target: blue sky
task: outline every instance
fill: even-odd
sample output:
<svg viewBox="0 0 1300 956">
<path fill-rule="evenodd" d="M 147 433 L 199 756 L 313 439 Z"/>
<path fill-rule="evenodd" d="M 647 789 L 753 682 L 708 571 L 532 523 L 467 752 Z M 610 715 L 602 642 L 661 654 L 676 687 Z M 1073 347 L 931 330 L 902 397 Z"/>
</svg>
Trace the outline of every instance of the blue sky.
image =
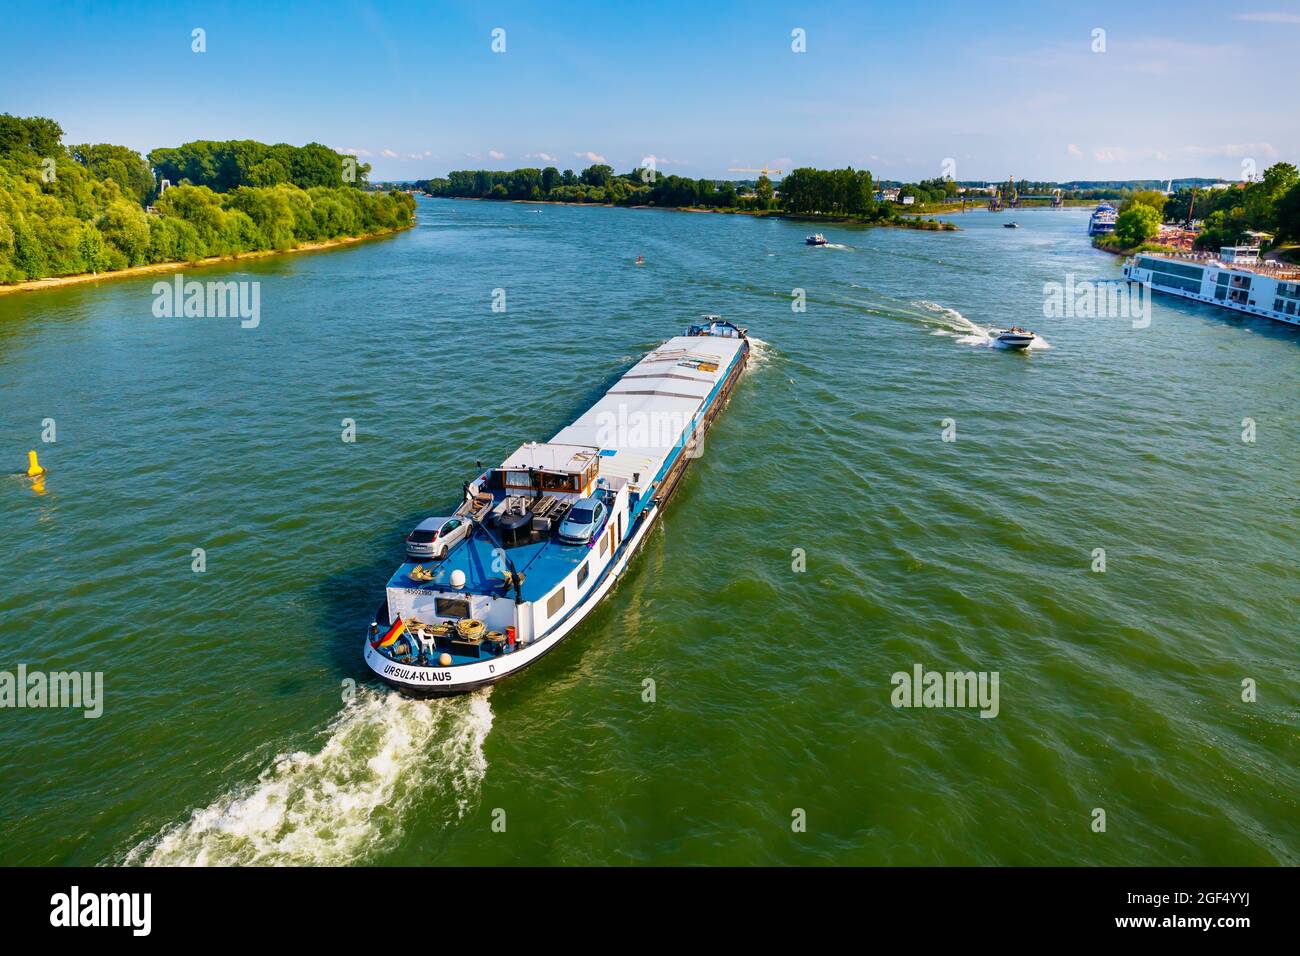
<svg viewBox="0 0 1300 956">
<path fill-rule="evenodd" d="M 64 125 L 66 142 L 115 142 L 142 150 L 198 139 L 245 138 L 299 144 L 314 140 L 359 155 L 373 166 L 372 178 L 421 178 L 459 168 L 582 167 L 602 158 L 622 171 L 653 155 L 661 172 L 720 178 L 732 167 L 854 166 L 887 178 L 912 180 L 940 175 L 950 158 L 959 179 L 1117 179 L 1215 175 L 1238 179 L 1247 159 L 1261 170 L 1281 159 L 1300 163 L 1300 1 L 1266 0 L 1066 4 L 953 2 L 900 4 L 643 2 L 637 3 L 391 3 L 330 0 L 312 4 L 100 2 L 93 5 L 7 0 L 0 35 L 0 111 L 51 116 Z M 206 53 L 191 52 L 194 28 L 206 30 Z M 792 52 L 794 29 L 806 31 L 806 53 Z M 495 28 L 505 30 L 505 53 L 490 49 Z"/>
</svg>

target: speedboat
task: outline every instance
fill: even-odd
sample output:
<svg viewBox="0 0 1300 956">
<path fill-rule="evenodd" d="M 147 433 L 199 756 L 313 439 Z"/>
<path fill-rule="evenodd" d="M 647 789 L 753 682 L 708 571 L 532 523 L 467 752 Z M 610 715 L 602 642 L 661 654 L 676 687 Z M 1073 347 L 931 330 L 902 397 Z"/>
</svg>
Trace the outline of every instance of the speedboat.
<svg viewBox="0 0 1300 956">
<path fill-rule="evenodd" d="M 805 240 L 806 244 L 813 246 L 823 246 L 829 244 L 823 234 L 819 233 L 807 236 Z"/>
<path fill-rule="evenodd" d="M 1004 228 L 1009 228 L 1014 229 L 1020 227 L 1018 222 L 1013 221 L 1002 224 Z"/>
<path fill-rule="evenodd" d="M 1006 349 L 1019 350 L 1028 348 L 1036 338 L 1035 333 L 1016 326 L 1006 329 L 988 329 L 988 335 L 995 340 L 996 344 Z"/>
</svg>

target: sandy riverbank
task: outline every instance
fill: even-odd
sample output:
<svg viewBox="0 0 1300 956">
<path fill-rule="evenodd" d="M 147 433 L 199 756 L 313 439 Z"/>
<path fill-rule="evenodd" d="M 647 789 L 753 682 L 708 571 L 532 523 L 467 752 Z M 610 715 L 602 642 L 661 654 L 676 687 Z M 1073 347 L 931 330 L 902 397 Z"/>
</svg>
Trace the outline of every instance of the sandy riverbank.
<svg viewBox="0 0 1300 956">
<path fill-rule="evenodd" d="M 413 221 L 410 226 L 395 230 L 306 243 L 290 249 L 254 251 L 225 256 L 209 257 L 191 262 L 176 262 L 149 264 L 101 273 L 90 273 L 30 280 L 12 284 L 0 285 L 0 295 L 12 293 L 36 291 L 86 283 L 137 277 L 157 273 L 166 273 L 184 269 L 197 268 L 264 257 L 328 249 L 393 235 L 414 225 Z"/>
</svg>

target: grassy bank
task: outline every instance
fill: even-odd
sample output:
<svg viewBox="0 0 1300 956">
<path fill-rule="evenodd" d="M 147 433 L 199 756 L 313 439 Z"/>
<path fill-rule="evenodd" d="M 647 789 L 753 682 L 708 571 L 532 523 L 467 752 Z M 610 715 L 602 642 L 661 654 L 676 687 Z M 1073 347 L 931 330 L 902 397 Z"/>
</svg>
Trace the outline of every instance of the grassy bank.
<svg viewBox="0 0 1300 956">
<path fill-rule="evenodd" d="M 1138 253 L 1146 252 L 1161 253 L 1174 253 L 1179 251 L 1173 247 L 1153 242 L 1145 242 L 1131 246 L 1126 246 L 1113 241 L 1114 236 L 1099 236 L 1092 239 L 1092 246 L 1101 251 L 1121 256 L 1128 256 Z"/>
</svg>

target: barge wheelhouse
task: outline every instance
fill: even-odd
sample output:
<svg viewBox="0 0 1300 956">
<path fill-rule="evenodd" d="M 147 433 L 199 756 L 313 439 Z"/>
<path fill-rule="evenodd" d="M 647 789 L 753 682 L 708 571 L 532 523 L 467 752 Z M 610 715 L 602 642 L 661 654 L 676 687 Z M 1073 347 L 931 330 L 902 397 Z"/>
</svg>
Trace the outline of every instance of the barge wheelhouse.
<svg viewBox="0 0 1300 956">
<path fill-rule="evenodd" d="M 727 401 L 745 367 L 750 347 L 745 330 L 712 315 L 683 335 L 669 339 L 626 372 L 594 406 L 547 442 L 522 444 L 497 467 L 486 470 L 465 485 L 457 513 L 471 528 L 437 563 L 404 562 L 387 582 L 386 597 L 366 638 L 363 657 L 370 669 L 387 683 L 413 696 L 439 696 L 465 692 L 494 682 L 517 671 L 549 651 L 581 621 L 608 592 L 639 547 L 691 461 L 701 453 L 703 435 Z"/>
</svg>

